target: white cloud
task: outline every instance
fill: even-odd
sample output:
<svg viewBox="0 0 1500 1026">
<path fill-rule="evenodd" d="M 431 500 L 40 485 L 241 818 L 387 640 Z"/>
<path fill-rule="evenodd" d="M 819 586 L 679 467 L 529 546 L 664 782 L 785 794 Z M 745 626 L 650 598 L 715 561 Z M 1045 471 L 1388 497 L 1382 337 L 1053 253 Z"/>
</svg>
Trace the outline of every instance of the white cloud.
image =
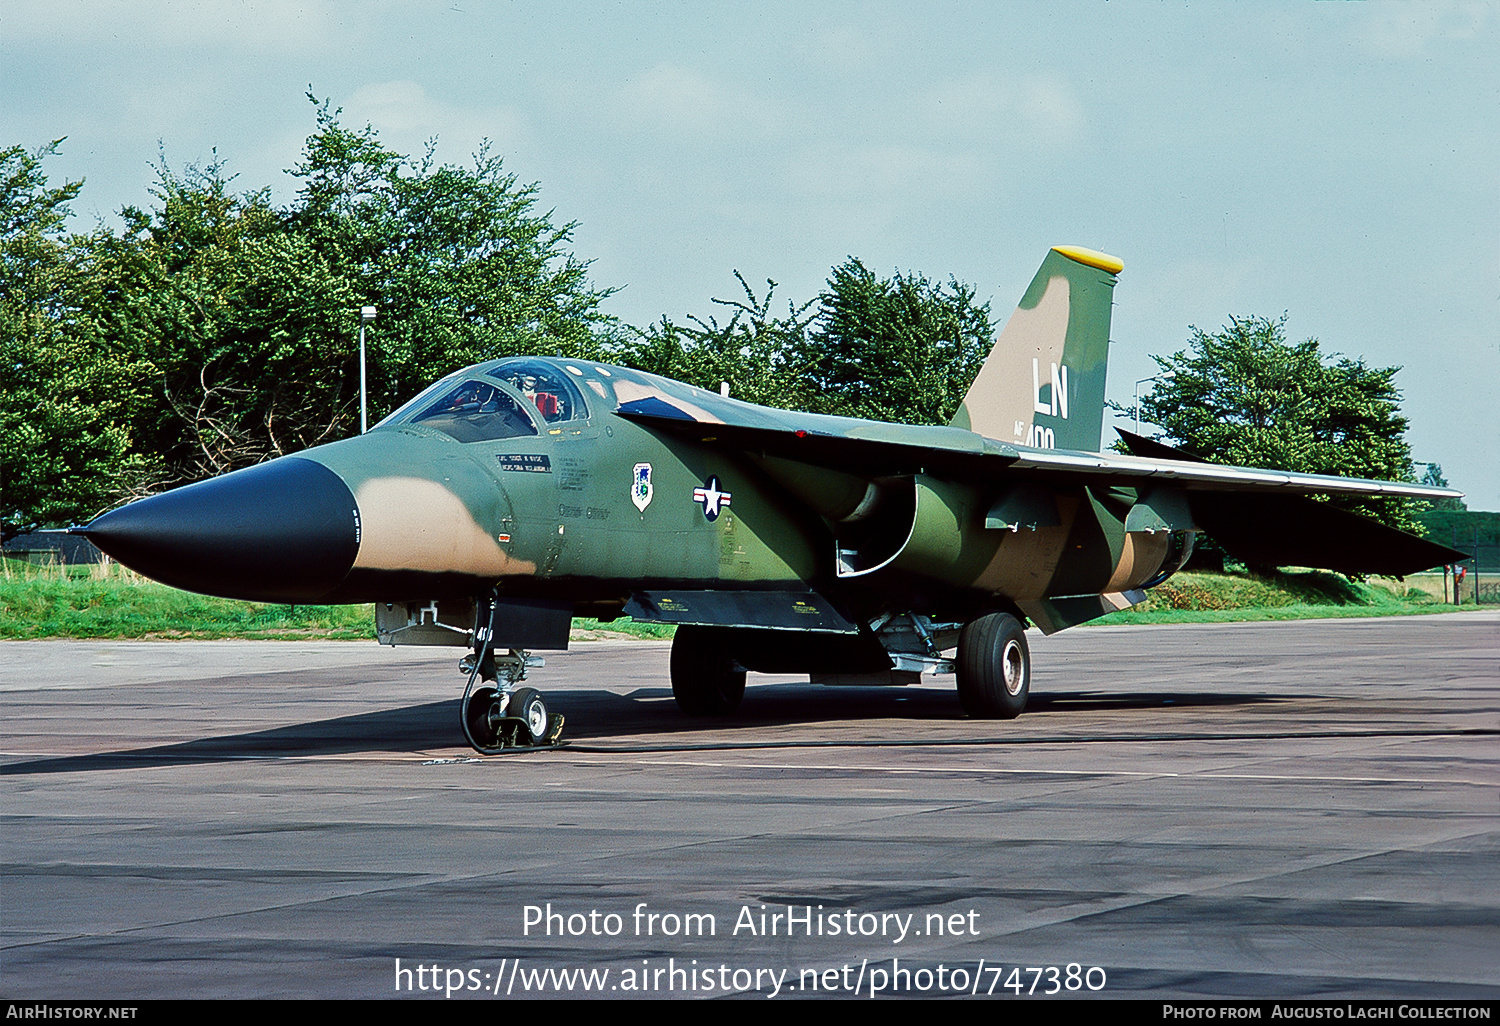
<svg viewBox="0 0 1500 1026">
<path fill-rule="evenodd" d="M 899 56 L 902 52 L 899 32 L 872 32 L 866 26 L 841 23 L 817 29 L 806 35 L 796 35 L 791 42 L 794 51 L 809 64 L 825 72 L 867 74 L 870 69 Z"/>
<path fill-rule="evenodd" d="M 1054 149 L 1066 148 L 1080 140 L 1085 127 L 1085 119 L 1082 107 L 1069 83 L 1060 77 L 1033 76 L 1026 79 L 1020 85 L 1017 109 L 1021 124 L 1028 132 L 1029 137 Z"/>
<path fill-rule="evenodd" d="M 194 2 L 190 0 L 161 0 L 149 3 L 104 3 L 87 0 L 47 0 L 36 3 L 7 3 L 0 17 L 0 28 L 9 44 L 25 40 L 40 42 L 68 38 L 71 42 L 131 46 L 147 43 L 185 49 L 230 50 L 300 55 L 315 52 L 338 40 L 347 9 L 321 0 L 257 0 L 235 3 Z"/>
<path fill-rule="evenodd" d="M 845 145 L 826 143 L 804 149 L 792 158 L 790 168 L 791 185 L 797 193 L 838 198 L 856 202 L 861 199 L 902 195 L 916 198 L 948 195 L 967 188 L 981 177 L 982 166 L 972 155 L 943 153 L 932 149 L 898 143 L 858 143 Z"/>
<path fill-rule="evenodd" d="M 1070 82 L 1058 75 L 1032 75 L 1013 80 L 988 69 L 943 81 L 919 96 L 912 114 L 913 126 L 949 136 L 981 140 L 984 149 L 998 145 L 1009 147 L 1023 145 L 1031 149 L 1062 150 L 1076 143 L 1083 135 L 1086 118 Z"/>
<path fill-rule="evenodd" d="M 445 112 L 429 97 L 421 85 L 409 79 L 364 85 L 350 97 L 345 106 L 352 111 L 359 112 L 378 129 L 384 132 L 408 133 L 414 131 L 435 132 L 438 121 L 442 120 Z"/>
<path fill-rule="evenodd" d="M 1035 76 L 1012 80 L 988 70 L 945 80 L 889 107 L 843 120 L 827 119 L 830 126 L 813 144 L 802 146 L 788 157 L 792 192 L 833 200 L 846 210 L 866 205 L 872 219 L 914 213 L 935 204 L 946 206 L 975 202 L 980 196 L 1002 190 L 1021 173 L 1019 164 L 1072 147 L 1083 134 L 1083 112 L 1065 79 Z"/>
<path fill-rule="evenodd" d="M 515 107 L 503 106 L 472 108 L 455 106 L 433 98 L 420 83 L 404 79 L 363 85 L 343 105 L 347 123 L 367 122 L 377 130 L 383 142 L 397 151 L 420 156 L 427 142 L 435 138 L 439 141 L 441 159 L 458 160 L 457 154 L 473 154 L 487 139 L 501 155 L 513 152 L 528 141 L 530 134 L 526 119 Z"/>
<path fill-rule="evenodd" d="M 1366 51 L 1376 56 L 1395 58 L 1426 56 L 1436 44 L 1475 39 L 1491 22 L 1495 10 L 1494 5 L 1477 0 L 1425 0 L 1421 2 L 1395 2 L 1387 1 L 1372 5 L 1357 33 L 1357 40 Z"/>
<path fill-rule="evenodd" d="M 685 124 L 700 127 L 711 123 L 728 111 L 729 105 L 724 92 L 717 84 L 691 69 L 665 64 L 661 64 L 627 82 L 621 97 L 645 117 L 672 125 Z"/>
<path fill-rule="evenodd" d="M 661 63 L 627 80 L 608 104 L 618 125 L 638 131 L 647 131 L 684 142 L 718 140 L 767 133 L 783 122 L 768 103 L 751 93 L 728 88 L 697 70 L 670 63 Z"/>
</svg>

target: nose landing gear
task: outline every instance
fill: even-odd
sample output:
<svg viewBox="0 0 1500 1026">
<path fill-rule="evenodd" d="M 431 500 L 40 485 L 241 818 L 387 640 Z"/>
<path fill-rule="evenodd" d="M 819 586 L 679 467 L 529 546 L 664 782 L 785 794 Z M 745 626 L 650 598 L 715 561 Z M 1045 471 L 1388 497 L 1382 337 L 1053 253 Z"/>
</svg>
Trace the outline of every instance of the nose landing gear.
<svg viewBox="0 0 1500 1026">
<path fill-rule="evenodd" d="M 461 723 L 468 743 L 480 754 L 495 754 L 508 749 L 533 749 L 559 747 L 565 717 L 559 714 L 550 714 L 540 693 L 535 688 L 514 686 L 526 678 L 528 668 L 544 665 L 544 659 L 513 648 L 504 655 L 497 655 L 492 647 L 488 610 L 482 602 L 475 651 L 460 662 L 460 670 L 469 675 L 461 706 Z"/>
</svg>

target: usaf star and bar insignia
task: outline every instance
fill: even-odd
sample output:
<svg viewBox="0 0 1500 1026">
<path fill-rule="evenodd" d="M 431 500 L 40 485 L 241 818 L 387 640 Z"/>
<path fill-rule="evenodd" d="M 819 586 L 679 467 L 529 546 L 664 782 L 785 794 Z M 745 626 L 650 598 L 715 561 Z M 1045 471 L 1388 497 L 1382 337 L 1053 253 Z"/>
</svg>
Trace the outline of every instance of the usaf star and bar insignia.
<svg viewBox="0 0 1500 1026">
<path fill-rule="evenodd" d="M 702 504 L 705 518 L 710 522 L 715 521 L 723 510 L 731 504 L 731 493 L 722 489 L 720 479 L 715 475 L 710 475 L 703 485 L 693 490 L 693 501 Z"/>
</svg>

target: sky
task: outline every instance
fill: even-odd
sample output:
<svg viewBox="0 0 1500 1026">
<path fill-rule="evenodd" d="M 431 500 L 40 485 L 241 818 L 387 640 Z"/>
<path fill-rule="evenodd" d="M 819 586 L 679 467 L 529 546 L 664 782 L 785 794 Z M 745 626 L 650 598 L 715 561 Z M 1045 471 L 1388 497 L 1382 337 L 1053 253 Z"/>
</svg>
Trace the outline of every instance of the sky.
<svg viewBox="0 0 1500 1026">
<path fill-rule="evenodd" d="M 1003 322 L 1052 244 L 1084 245 L 1125 261 L 1115 294 L 1109 396 L 1128 407 L 1139 381 L 1157 372 L 1151 356 L 1183 349 L 1192 325 L 1215 331 L 1232 316 L 1286 317 L 1291 341 L 1317 337 L 1324 349 L 1398 373 L 1415 461 L 1437 463 L 1474 509 L 1500 509 L 1500 4 L 1340 2 L 788 3 L 347 2 L 127 3 L 7 0 L 0 8 L 0 147 L 65 141 L 45 166 L 53 182 L 85 179 L 74 227 L 114 223 L 122 205 L 147 206 L 158 159 L 176 168 L 221 159 L 244 191 L 270 186 L 276 202 L 291 203 L 295 187 L 286 175 L 316 123 L 308 92 L 342 110 L 346 127 L 373 126 L 391 149 L 464 164 L 486 141 L 559 222 L 577 222 L 572 245 L 598 285 L 619 288 L 605 308 L 629 324 L 715 313 L 711 297 L 738 298 L 734 272 L 799 304 L 818 295 L 832 267 L 852 254 L 882 274 L 915 272 L 972 283 Z"/>
</svg>

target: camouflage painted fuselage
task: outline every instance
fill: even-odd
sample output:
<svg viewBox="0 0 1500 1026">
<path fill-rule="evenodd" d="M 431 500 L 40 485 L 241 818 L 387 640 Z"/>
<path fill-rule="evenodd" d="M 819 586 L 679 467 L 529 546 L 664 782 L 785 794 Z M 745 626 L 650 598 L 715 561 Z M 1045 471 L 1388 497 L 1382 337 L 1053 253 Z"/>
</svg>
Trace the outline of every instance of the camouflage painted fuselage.
<svg viewBox="0 0 1500 1026">
<path fill-rule="evenodd" d="M 949 479 L 921 467 L 876 478 L 718 444 L 714 422 L 744 421 L 750 411 L 778 421 L 791 416 L 814 433 L 849 422 L 754 407 L 644 373 L 584 361 L 547 361 L 582 384 L 590 415 L 559 424 L 542 422 L 536 435 L 464 442 L 420 423 L 388 423 L 364 436 L 300 453 L 337 474 L 352 495 L 359 534 L 357 554 L 347 575 L 321 602 L 410 601 L 467 597 L 494 587 L 510 597 L 567 599 L 582 613 L 615 611 L 640 590 L 815 590 L 861 618 L 886 610 L 914 608 L 960 621 L 985 607 L 1008 608 L 1046 598 L 1127 591 L 1157 574 L 1174 543 L 1165 523 L 1127 532 L 1134 489 L 1038 488 L 1020 474 L 977 483 Z M 691 410 L 702 438 L 668 434 L 616 413 L 633 406 Z M 937 436 L 970 435 L 974 455 L 983 453 L 983 438 L 955 429 L 881 425 L 888 440 L 920 448 Z M 465 373 L 478 377 L 491 365 L 479 365 Z"/>
</svg>

